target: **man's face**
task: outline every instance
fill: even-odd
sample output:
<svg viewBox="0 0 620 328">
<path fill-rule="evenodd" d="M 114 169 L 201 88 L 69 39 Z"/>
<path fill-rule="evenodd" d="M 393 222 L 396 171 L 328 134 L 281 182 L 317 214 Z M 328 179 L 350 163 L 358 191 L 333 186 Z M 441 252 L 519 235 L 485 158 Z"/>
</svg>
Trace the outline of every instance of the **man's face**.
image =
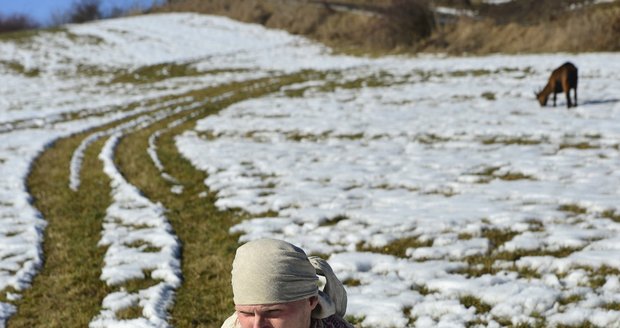
<svg viewBox="0 0 620 328">
<path fill-rule="evenodd" d="M 237 314 L 238 320 L 242 328 L 310 328 L 311 313 L 318 303 L 317 296 L 306 299 L 287 303 L 283 303 L 263 305 L 239 305 L 235 306 Z"/>
</svg>

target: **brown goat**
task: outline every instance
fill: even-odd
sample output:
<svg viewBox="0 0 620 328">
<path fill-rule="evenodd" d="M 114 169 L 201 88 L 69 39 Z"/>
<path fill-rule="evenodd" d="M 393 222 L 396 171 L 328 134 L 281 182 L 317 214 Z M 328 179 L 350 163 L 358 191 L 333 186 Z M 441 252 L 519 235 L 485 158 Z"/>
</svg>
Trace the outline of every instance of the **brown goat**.
<svg viewBox="0 0 620 328">
<path fill-rule="evenodd" d="M 578 71 L 576 67 L 571 62 L 566 62 L 552 72 L 547 84 L 543 89 L 535 94 L 541 106 L 546 106 L 547 101 L 550 94 L 553 93 L 553 105 L 556 106 L 556 94 L 559 93 L 564 92 L 566 96 L 568 108 L 577 106 L 577 93 Z M 570 88 L 574 89 L 574 105 L 571 101 L 570 92 Z"/>
</svg>

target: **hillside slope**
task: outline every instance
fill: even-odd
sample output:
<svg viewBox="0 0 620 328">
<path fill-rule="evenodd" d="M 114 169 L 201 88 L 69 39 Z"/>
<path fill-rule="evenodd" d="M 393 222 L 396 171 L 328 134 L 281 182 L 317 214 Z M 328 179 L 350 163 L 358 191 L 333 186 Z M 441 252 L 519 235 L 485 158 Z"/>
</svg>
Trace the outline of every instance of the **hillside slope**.
<svg viewBox="0 0 620 328">
<path fill-rule="evenodd" d="M 348 297 L 347 319 L 360 328 L 431 326 L 533 327 L 616 327 L 620 319 L 620 171 L 620 53 L 468 56 L 388 56 L 377 58 L 337 55 L 323 45 L 289 33 L 222 17 L 190 13 L 166 13 L 123 18 L 0 36 L 0 148 L 0 328 L 55 327 L 218 327 L 233 310 L 229 270 L 236 247 L 245 241 L 264 237 L 285 239 L 304 248 L 308 253 L 326 258 L 346 286 Z M 540 107 L 531 91 L 544 85 L 552 69 L 566 61 L 572 61 L 580 71 L 578 107 L 567 108 L 565 95 L 558 95 L 557 106 Z"/>
<path fill-rule="evenodd" d="M 262 24 L 271 28 L 283 29 L 295 34 L 305 35 L 340 50 L 352 52 L 446 52 L 456 54 L 571 52 L 620 51 L 620 1 L 562 0 L 523 0 L 501 1 L 440 0 L 428 1 L 404 0 L 384 0 L 380 1 L 352 0 L 329 1 L 323 0 L 210 0 L 206 1 L 186 0 L 172 0 L 168 6 L 158 9 L 164 11 L 192 11 L 226 16 L 242 21 Z"/>
</svg>

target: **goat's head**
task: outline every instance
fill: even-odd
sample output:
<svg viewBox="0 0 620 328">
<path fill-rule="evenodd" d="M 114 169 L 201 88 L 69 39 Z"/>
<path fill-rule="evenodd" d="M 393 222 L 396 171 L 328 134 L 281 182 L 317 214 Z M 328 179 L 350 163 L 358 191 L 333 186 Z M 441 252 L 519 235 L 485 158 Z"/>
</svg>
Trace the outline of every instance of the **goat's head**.
<svg viewBox="0 0 620 328">
<path fill-rule="evenodd" d="M 538 101 L 541 107 L 542 106 L 546 106 L 548 99 L 548 95 L 543 93 L 541 89 L 540 91 L 534 91 L 534 94 Z"/>
</svg>

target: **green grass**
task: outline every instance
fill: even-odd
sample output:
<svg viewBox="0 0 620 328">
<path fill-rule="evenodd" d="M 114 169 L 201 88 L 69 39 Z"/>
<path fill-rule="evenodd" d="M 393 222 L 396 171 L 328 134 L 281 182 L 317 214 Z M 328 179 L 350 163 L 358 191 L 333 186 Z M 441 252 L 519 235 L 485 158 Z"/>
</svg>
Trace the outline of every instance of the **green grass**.
<svg viewBox="0 0 620 328">
<path fill-rule="evenodd" d="M 411 289 L 417 291 L 419 294 L 424 296 L 429 295 L 436 292 L 436 291 L 429 288 L 425 285 L 415 285 L 411 287 Z"/>
<path fill-rule="evenodd" d="M 326 220 L 321 223 L 320 226 L 333 226 L 337 224 L 337 223 L 341 221 L 347 220 L 349 219 L 347 216 L 343 215 L 339 215 L 334 217 Z"/>
<path fill-rule="evenodd" d="M 132 116 L 71 137 L 59 140 L 39 156 L 34 163 L 27 182 L 34 198 L 34 205 L 41 213 L 48 223 L 45 233 L 44 249 L 45 259 L 44 266 L 34 279 L 32 288 L 26 290 L 21 300 L 17 301 L 18 311 L 9 321 L 9 327 L 72 327 L 87 326 L 91 319 L 100 312 L 102 299 L 114 289 L 99 279 L 106 249 L 98 246 L 103 220 L 106 210 L 110 203 L 110 193 L 109 180 L 103 172 L 102 163 L 97 157 L 103 144 L 103 139 L 96 142 L 86 150 L 81 173 L 81 186 L 77 193 L 69 189 L 69 163 L 73 152 L 87 135 L 129 121 L 137 116 Z M 139 284 L 133 281 L 130 286 Z M 46 313 L 46 317 L 39 314 Z"/>
<path fill-rule="evenodd" d="M 171 324 L 178 327 L 218 327 L 224 319 L 234 311 L 230 283 L 230 271 L 238 236 L 229 234 L 229 228 L 235 223 L 247 218 L 247 214 L 233 210 L 220 212 L 215 206 L 216 195 L 205 187 L 203 182 L 206 177 L 204 173 L 197 170 L 178 153 L 174 144 L 174 137 L 193 126 L 196 119 L 216 113 L 234 102 L 249 98 L 261 96 L 279 90 L 281 86 L 299 81 L 304 76 L 296 75 L 272 80 L 270 84 L 265 81 L 255 81 L 260 87 L 252 88 L 247 84 L 232 85 L 232 90 L 252 90 L 237 94 L 231 99 L 218 103 L 208 105 L 201 109 L 202 114 L 162 134 L 158 140 L 158 155 L 168 174 L 176 178 L 183 187 L 183 194 L 170 193 L 171 183 L 162 178 L 146 152 L 149 136 L 177 118 L 173 117 L 127 136 L 117 145 L 118 165 L 128 181 L 143 191 L 148 198 L 161 202 L 168 211 L 167 216 L 182 244 L 182 269 L 184 281 L 176 296 L 175 305 L 171 312 Z M 220 92 L 227 92 L 224 87 Z"/>
<path fill-rule="evenodd" d="M 461 304 L 467 308 L 473 307 L 476 309 L 476 313 L 479 314 L 488 313 L 491 309 L 492 307 L 478 298 L 474 296 L 468 295 L 464 296 L 462 296 L 459 300 Z"/>
<path fill-rule="evenodd" d="M 501 271 L 510 271 L 517 272 L 519 277 L 527 279 L 540 279 L 541 275 L 535 270 L 527 268 L 520 268 L 515 265 L 516 261 L 524 257 L 551 256 L 558 258 L 567 257 L 581 248 L 563 248 L 556 250 L 523 250 L 495 252 L 489 252 L 486 254 L 470 256 L 465 259 L 469 266 L 458 271 L 459 273 L 464 274 L 470 277 L 479 277 L 486 274 L 495 274 Z M 504 267 L 499 268 L 495 264 L 500 261 L 505 262 L 513 262 L 508 268 Z"/>
<path fill-rule="evenodd" d="M 558 328 L 600 328 L 600 327 L 593 324 L 588 321 L 585 321 L 581 323 L 576 325 L 571 325 L 559 324 L 554 327 Z"/>
<path fill-rule="evenodd" d="M 482 230 L 482 236 L 489 240 L 490 246 L 490 250 L 492 251 L 498 248 L 505 243 L 513 239 L 518 233 L 514 231 L 509 230 L 505 230 L 494 228 L 487 228 Z"/>
<path fill-rule="evenodd" d="M 515 237 L 518 233 L 510 230 L 494 229 L 487 229 L 482 232 L 482 237 L 489 239 L 489 250 L 484 254 L 475 255 L 464 258 L 468 266 L 459 270 L 458 273 L 471 277 L 478 277 L 487 274 L 495 274 L 501 271 L 513 271 L 518 273 L 520 278 L 533 279 L 537 279 L 541 277 L 537 271 L 527 268 L 520 268 L 515 265 L 516 261 L 524 257 L 535 256 L 551 256 L 559 258 L 566 257 L 582 248 L 561 248 L 557 250 L 543 250 L 539 249 L 533 250 L 498 251 L 501 246 Z M 512 265 L 508 267 L 501 267 L 496 266 L 496 262 L 512 262 Z"/>
<path fill-rule="evenodd" d="M 487 145 L 492 145 L 496 144 L 505 145 L 536 145 L 540 144 L 544 142 L 544 140 L 541 140 L 524 137 L 507 137 L 493 136 L 491 137 L 487 137 L 482 139 L 482 144 Z"/>
<path fill-rule="evenodd" d="M 418 135 L 416 139 L 418 143 L 430 145 L 434 144 L 441 143 L 449 142 L 451 140 L 448 138 L 444 137 L 431 133 L 425 133 L 427 134 Z"/>
<path fill-rule="evenodd" d="M 575 294 L 569 296 L 563 297 L 558 300 L 558 304 L 564 306 L 570 304 L 578 303 L 579 302 L 583 300 L 583 296 L 581 295 Z"/>
<path fill-rule="evenodd" d="M 143 308 L 139 306 L 135 305 L 134 305 L 121 310 L 120 310 L 116 313 L 116 317 L 119 319 L 124 320 L 136 319 L 142 317 L 142 314 Z"/>
<path fill-rule="evenodd" d="M 613 303 L 608 303 L 603 306 L 604 309 L 612 311 L 620 311 L 620 302 L 611 302 Z"/>
<path fill-rule="evenodd" d="M 307 92 L 330 93 L 339 90 L 384 87 L 391 87 L 399 84 L 408 83 L 407 79 L 397 78 L 390 73 L 384 71 L 370 75 L 350 80 L 345 80 L 342 72 L 336 71 L 331 71 L 327 72 L 318 72 L 314 73 L 314 80 L 323 81 L 319 84 L 310 86 L 306 85 L 286 87 L 281 93 L 290 98 L 302 98 Z M 301 136 L 298 138 L 314 138 L 314 136 Z M 295 136 L 290 136 L 290 138 L 295 138 Z"/>
<path fill-rule="evenodd" d="M 470 240 L 475 237 L 470 233 L 459 233 L 457 236 L 458 240 Z"/>
<path fill-rule="evenodd" d="M 229 277 L 230 264 L 237 245 L 235 236 L 228 234 L 228 229 L 236 220 L 234 211 L 220 212 L 214 205 L 215 196 L 207 190 L 203 183 L 206 176 L 201 172 L 196 170 L 177 153 L 173 139 L 174 135 L 187 128 L 186 124 L 160 136 L 158 143 L 158 154 L 168 173 L 177 179 L 184 188 L 182 194 L 174 194 L 169 191 L 172 185 L 162 177 L 146 152 L 149 136 L 161 127 L 160 123 L 126 136 L 117 147 L 119 167 L 130 183 L 142 190 L 149 199 L 161 202 L 167 210 L 167 218 L 171 223 L 177 236 L 182 242 L 182 259 L 183 284 L 177 292 L 174 308 L 171 313 L 171 324 L 180 327 L 213 327 L 222 322 L 233 311 Z M 202 192 L 207 192 L 207 197 L 200 197 Z"/>
<path fill-rule="evenodd" d="M 230 266 L 237 243 L 237 237 L 228 233 L 229 226 L 248 216 L 238 211 L 219 211 L 213 206 L 217 197 L 204 186 L 205 175 L 194 168 L 179 155 L 174 144 L 174 136 L 192 127 L 196 119 L 212 114 L 236 102 L 278 91 L 282 86 L 304 81 L 312 71 L 299 74 L 238 82 L 185 93 L 156 100 L 161 102 L 192 97 L 193 101 L 199 102 L 221 94 L 232 92 L 232 96 L 217 103 L 211 103 L 191 112 L 183 112 L 124 137 L 117 148 L 116 162 L 127 179 L 155 201 L 159 201 L 168 209 L 167 216 L 183 244 L 182 260 L 184 284 L 177 292 L 175 306 L 171 312 L 171 324 L 180 327 L 219 327 L 226 316 L 233 311 L 230 284 Z M 145 272 L 145 279 L 135 279 L 113 287 L 108 286 L 99 278 L 106 248 L 98 246 L 105 211 L 110 204 L 110 181 L 103 172 L 102 163 L 97 157 L 105 140 L 94 143 L 86 151 L 81 173 L 81 185 L 78 193 L 69 190 L 69 164 L 73 151 L 88 134 L 131 120 L 134 116 L 59 141 L 44 151 L 34 163 L 28 179 L 28 187 L 34 196 L 34 205 L 48 222 L 44 244 L 45 262 L 30 288 L 24 291 L 21 299 L 12 302 L 19 310 L 8 322 L 8 327 L 85 327 L 100 311 L 103 298 L 112 291 L 122 288 L 130 292 L 146 288 L 160 281 L 151 277 L 149 271 Z M 158 153 L 169 174 L 177 178 L 184 187 L 183 194 L 170 193 L 170 183 L 161 177 L 146 153 L 148 137 L 155 131 L 166 127 L 169 122 L 199 111 L 199 115 L 163 134 L 159 138 Z M 118 318 L 133 318 L 141 316 L 142 309 L 136 305 L 116 312 Z M 12 290 L 6 288 L 3 292 L 3 301 L 8 301 L 4 295 Z M 123 111 L 127 108 L 116 107 L 112 111 Z M 139 104 L 127 104 L 131 107 Z"/>
<path fill-rule="evenodd" d="M 110 202 L 110 192 L 109 181 L 102 171 L 102 164 L 96 157 L 103 143 L 98 141 L 88 149 L 84 161 L 84 166 L 91 168 L 83 172 L 81 189 L 79 193 L 72 192 L 68 187 L 69 164 L 71 153 L 85 135 L 84 134 L 59 141 L 46 151 L 35 161 L 27 183 L 34 198 L 34 203 L 48 223 L 45 233 L 44 249 L 45 259 L 44 266 L 34 279 L 32 288 L 25 290 L 22 299 L 16 302 L 19 311 L 8 321 L 8 327 L 86 327 L 92 318 L 99 312 L 101 301 L 111 290 L 99 278 L 105 249 L 98 247 L 102 222 L 106 209 Z"/>
<path fill-rule="evenodd" d="M 482 230 L 481 237 L 488 239 L 489 243 L 489 248 L 485 254 L 480 254 L 466 257 L 464 260 L 468 265 L 454 272 L 460 274 L 470 277 L 479 277 L 486 274 L 495 274 L 502 271 L 510 271 L 517 272 L 520 277 L 526 279 L 540 279 L 541 275 L 537 271 L 527 268 L 516 266 L 515 262 L 524 257 L 547 256 L 552 256 L 558 258 L 566 257 L 582 248 L 562 248 L 555 250 L 531 250 L 499 251 L 500 247 L 515 237 L 519 233 L 514 231 L 492 228 Z M 357 245 L 357 251 L 378 253 L 395 256 L 402 258 L 407 258 L 406 251 L 410 248 L 429 247 L 433 244 L 432 240 L 426 240 L 422 241 L 415 237 L 409 237 L 396 240 L 382 247 L 372 247 L 361 243 Z M 467 233 L 462 233 L 457 236 L 461 240 L 474 239 L 474 235 Z M 538 221 L 532 221 L 532 225 L 534 229 L 541 229 L 542 224 Z M 508 267 L 495 265 L 499 262 L 513 262 Z M 599 285 L 604 282 L 593 278 L 592 285 Z M 422 286 L 419 293 L 431 293 L 432 291 L 425 290 Z M 601 273 L 595 277 L 605 277 Z"/>
<path fill-rule="evenodd" d="M 358 317 L 350 315 L 346 315 L 345 318 L 345 320 L 355 327 L 357 328 L 361 328 L 364 327 L 360 324 L 364 321 L 365 317 L 364 316 L 360 317 Z"/>
<path fill-rule="evenodd" d="M 597 268 L 585 267 L 582 268 L 588 272 L 589 283 L 588 287 L 595 289 L 603 286 L 607 281 L 607 276 L 616 276 L 620 277 L 620 270 L 604 265 Z"/>
<path fill-rule="evenodd" d="M 14 42 L 22 45 L 33 42 L 31 40 L 36 36 L 45 36 L 52 33 L 62 33 L 67 31 L 61 28 L 53 27 L 55 28 L 43 29 L 34 29 L 17 31 L 4 33 L 0 33 L 0 41 L 5 42 Z"/>
<path fill-rule="evenodd" d="M 574 215 L 578 215 L 587 213 L 587 209 L 576 204 L 563 204 L 558 207 L 558 211 L 566 212 Z"/>
<path fill-rule="evenodd" d="M 362 285 L 361 281 L 358 279 L 357 279 L 350 278 L 343 281 L 342 280 L 343 285 L 351 287 L 359 286 Z"/>
<path fill-rule="evenodd" d="M 413 316 L 411 312 L 413 308 L 410 306 L 406 306 L 408 307 L 403 308 L 403 314 L 407 319 L 408 317 L 407 327 L 412 327 L 417 319 L 415 316 Z"/>
<path fill-rule="evenodd" d="M 610 219 L 615 222 L 619 222 L 620 224 L 620 213 L 619 213 L 614 209 L 610 209 L 602 212 L 601 215 L 602 217 Z"/>
<path fill-rule="evenodd" d="M 417 237 L 406 237 L 408 238 L 397 239 L 382 247 L 373 247 L 362 244 L 357 244 L 357 250 L 361 252 L 369 252 L 378 253 L 396 256 L 402 258 L 406 258 L 406 250 L 410 248 L 428 247 L 432 246 L 432 240 L 424 241 L 419 240 Z"/>
<path fill-rule="evenodd" d="M 559 145 L 559 150 L 568 149 L 570 148 L 579 150 L 583 150 L 600 149 L 600 146 L 587 142 L 571 143 L 566 142 Z"/>
<path fill-rule="evenodd" d="M 496 100 L 496 96 L 495 93 L 491 92 L 485 92 L 481 94 L 481 97 L 486 99 L 490 101 L 492 101 Z"/>
<path fill-rule="evenodd" d="M 77 44 L 84 45 L 93 45 L 97 46 L 105 43 L 105 39 L 101 37 L 95 35 L 89 34 L 79 34 L 71 33 L 68 29 L 61 28 L 56 30 L 56 31 L 64 33 L 67 38 L 73 42 Z"/>
<path fill-rule="evenodd" d="M 5 67 L 16 73 L 23 75 L 27 77 L 35 77 L 39 76 L 40 72 L 40 70 L 36 68 L 32 69 L 28 69 L 20 63 L 15 61 L 8 61 L 0 60 L 0 65 Z"/>
<path fill-rule="evenodd" d="M 471 70 L 460 70 L 452 71 L 448 74 L 453 77 L 459 77 L 472 76 L 477 77 L 484 76 L 492 74 L 492 72 L 488 70 L 484 69 L 473 69 Z"/>
<path fill-rule="evenodd" d="M 236 73 L 246 71 L 241 69 L 221 70 L 199 71 L 193 63 L 189 62 L 190 63 L 164 63 L 141 67 L 136 69 L 119 74 L 110 83 L 119 83 L 142 84 L 158 82 L 169 78 L 180 77 L 184 78 L 205 75 L 213 75 L 225 73 Z"/>
<path fill-rule="evenodd" d="M 472 174 L 479 177 L 478 183 L 488 183 L 495 179 L 506 181 L 529 180 L 537 180 L 534 176 L 529 175 L 518 172 L 506 172 L 501 174 L 497 173 L 502 167 L 493 166 L 487 167 L 477 172 Z"/>
<path fill-rule="evenodd" d="M 526 221 L 528 223 L 530 232 L 540 232 L 545 230 L 545 226 L 544 225 L 541 221 L 535 219 L 531 219 Z"/>
</svg>

